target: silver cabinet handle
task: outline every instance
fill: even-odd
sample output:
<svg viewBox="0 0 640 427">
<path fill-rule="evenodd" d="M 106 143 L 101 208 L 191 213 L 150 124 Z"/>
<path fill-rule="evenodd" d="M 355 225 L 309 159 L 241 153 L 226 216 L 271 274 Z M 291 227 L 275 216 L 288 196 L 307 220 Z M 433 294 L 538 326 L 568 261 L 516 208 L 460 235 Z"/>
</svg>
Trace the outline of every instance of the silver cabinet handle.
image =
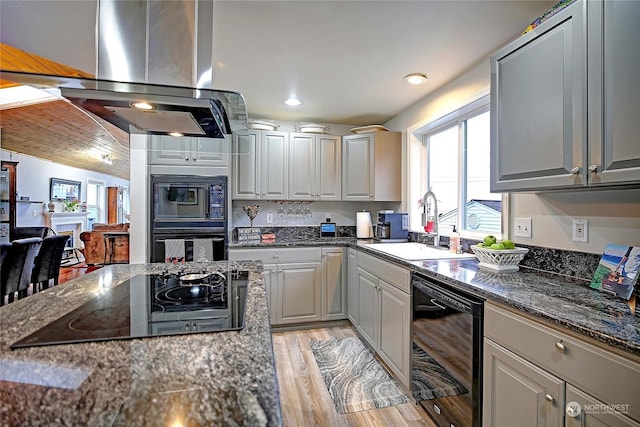
<svg viewBox="0 0 640 427">
<path fill-rule="evenodd" d="M 580 168 L 576 166 L 577 167 L 575 167 L 571 169 L 571 173 L 575 175 L 579 174 L 580 170 Z"/>
<path fill-rule="evenodd" d="M 434 305 L 443 310 L 446 310 L 446 306 L 445 306 L 441 304 L 437 301 L 435 299 L 431 299 L 430 302 Z"/>
<path fill-rule="evenodd" d="M 549 394 L 545 394 L 544 399 L 545 397 L 545 400 L 549 403 L 554 403 L 554 398 Z"/>
<path fill-rule="evenodd" d="M 194 157 L 191 159 L 195 162 L 197 159 L 198 158 Z"/>
<path fill-rule="evenodd" d="M 189 157 L 187 156 L 185 157 L 185 161 L 189 162 L 187 161 L 189 161 Z"/>
<path fill-rule="evenodd" d="M 274 258 L 279 258 L 279 254 L 274 254 Z"/>
<path fill-rule="evenodd" d="M 588 171 L 591 173 L 596 173 L 598 169 L 598 166 L 594 164 L 588 167 Z"/>
<path fill-rule="evenodd" d="M 566 349 L 565 345 L 561 342 L 563 341 L 559 341 L 555 343 L 555 347 L 559 352 L 564 353 Z"/>
<path fill-rule="evenodd" d="M 185 330 L 188 331 L 190 331 L 190 325 L 187 323 L 185 326 Z"/>
</svg>

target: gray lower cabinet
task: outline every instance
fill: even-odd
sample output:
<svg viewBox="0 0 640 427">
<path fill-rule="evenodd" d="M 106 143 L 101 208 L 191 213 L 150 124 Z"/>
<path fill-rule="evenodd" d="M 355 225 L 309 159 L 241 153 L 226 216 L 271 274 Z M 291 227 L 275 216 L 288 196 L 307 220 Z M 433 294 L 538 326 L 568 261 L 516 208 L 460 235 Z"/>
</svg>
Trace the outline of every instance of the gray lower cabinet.
<svg viewBox="0 0 640 427">
<path fill-rule="evenodd" d="M 357 269 L 358 251 L 353 248 L 348 248 L 347 273 L 347 285 L 348 293 L 347 297 L 348 311 L 348 318 L 353 325 L 358 325 L 358 311 L 359 307 L 358 298 L 358 274 Z"/>
<path fill-rule="evenodd" d="M 299 248 L 229 249 L 229 259 L 233 261 L 244 260 L 259 260 L 263 262 L 263 272 L 271 323 L 273 325 L 281 325 L 347 319 L 347 298 L 345 282 L 344 249 L 340 247 L 326 247 L 324 248 Z"/>
<path fill-rule="evenodd" d="M 343 320 L 347 318 L 347 299 L 346 272 L 346 262 L 344 262 L 344 248 L 338 247 L 333 248 L 322 248 L 322 320 Z"/>
<path fill-rule="evenodd" d="M 571 405 L 571 409 L 567 408 L 565 423 L 565 427 L 619 427 L 632 426 L 639 427 L 640 424 L 628 418 L 611 408 L 606 404 L 596 399 L 584 392 L 571 385 L 566 385 L 566 399 L 567 405 Z M 639 396 L 635 396 L 636 402 Z"/>
<path fill-rule="evenodd" d="M 640 14 L 640 1 L 578 0 L 530 32 L 522 36 L 491 56 L 491 130 L 491 191 L 517 191 L 636 185 L 640 183 L 640 145 L 637 140 L 636 120 L 640 107 L 640 88 L 636 71 L 640 66 L 640 55 L 630 55 L 640 43 L 640 33 L 637 29 L 637 21 Z"/>
<path fill-rule="evenodd" d="M 485 303 L 483 381 L 483 427 L 516 425 L 617 426 L 638 426 L 640 418 L 640 359 L 634 355 L 608 349 L 593 340 L 557 329 L 536 319 L 492 303 Z"/>
<path fill-rule="evenodd" d="M 287 324 L 318 321 L 322 320 L 321 285 L 321 266 L 320 262 L 277 264 L 274 299 L 276 320 L 276 324 Z"/>
<path fill-rule="evenodd" d="M 562 426 L 564 414 L 564 381 L 550 374 L 486 338 L 484 344 L 484 361 L 483 426 L 508 426 L 517 425 L 523 427 Z"/>
<path fill-rule="evenodd" d="M 410 339 L 411 317 L 410 274 L 408 270 L 359 251 L 358 255 L 357 280 L 357 296 L 358 300 L 356 328 L 361 335 L 387 365 L 398 380 L 406 389 L 410 389 L 410 357 L 411 343 Z"/>
</svg>

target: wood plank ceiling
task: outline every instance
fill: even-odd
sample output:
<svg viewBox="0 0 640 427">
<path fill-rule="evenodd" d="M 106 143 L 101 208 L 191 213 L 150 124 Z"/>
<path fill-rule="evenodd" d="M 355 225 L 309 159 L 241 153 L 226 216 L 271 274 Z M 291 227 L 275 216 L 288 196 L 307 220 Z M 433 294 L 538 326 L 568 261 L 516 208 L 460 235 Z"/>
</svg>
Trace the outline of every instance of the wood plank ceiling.
<svg viewBox="0 0 640 427">
<path fill-rule="evenodd" d="M 53 101 L 0 110 L 1 143 L 2 149 L 47 160 L 64 165 L 102 173 L 124 179 L 129 179 L 129 136 L 126 132 L 95 116 L 78 108 L 66 100 Z M 1 70 L 72 77 L 94 77 L 89 74 L 0 43 L 0 66 Z M 0 88 L 15 86 L 17 83 L 1 80 Z M 111 166 L 101 160 L 104 154 L 110 155 L 112 160 Z"/>
</svg>

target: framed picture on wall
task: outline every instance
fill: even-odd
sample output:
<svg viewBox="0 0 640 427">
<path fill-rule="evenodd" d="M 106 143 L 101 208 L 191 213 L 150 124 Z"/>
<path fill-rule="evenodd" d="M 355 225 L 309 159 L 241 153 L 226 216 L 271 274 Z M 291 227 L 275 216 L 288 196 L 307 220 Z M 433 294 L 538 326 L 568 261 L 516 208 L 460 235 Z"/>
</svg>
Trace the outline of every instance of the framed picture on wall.
<svg viewBox="0 0 640 427">
<path fill-rule="evenodd" d="M 75 199 L 80 200 L 81 194 L 81 182 L 75 181 L 56 178 L 51 177 L 50 180 L 50 200 L 57 201 L 73 200 Z"/>
</svg>

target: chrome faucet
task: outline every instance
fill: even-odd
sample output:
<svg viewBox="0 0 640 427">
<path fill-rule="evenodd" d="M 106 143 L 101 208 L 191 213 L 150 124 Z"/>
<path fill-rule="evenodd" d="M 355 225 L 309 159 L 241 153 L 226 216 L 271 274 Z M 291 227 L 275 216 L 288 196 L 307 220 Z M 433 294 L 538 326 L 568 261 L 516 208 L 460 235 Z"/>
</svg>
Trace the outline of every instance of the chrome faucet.
<svg viewBox="0 0 640 427">
<path fill-rule="evenodd" d="M 430 212 L 430 207 L 431 205 L 429 199 L 433 199 L 434 213 L 434 231 L 431 233 L 427 233 L 434 236 L 434 246 L 437 247 L 439 246 L 438 218 L 437 199 L 435 195 L 430 188 L 423 196 L 423 204 L 425 207 L 427 212 Z M 423 212 L 423 219 L 422 217 L 423 226 L 426 226 L 428 222 L 428 214 Z"/>
</svg>

